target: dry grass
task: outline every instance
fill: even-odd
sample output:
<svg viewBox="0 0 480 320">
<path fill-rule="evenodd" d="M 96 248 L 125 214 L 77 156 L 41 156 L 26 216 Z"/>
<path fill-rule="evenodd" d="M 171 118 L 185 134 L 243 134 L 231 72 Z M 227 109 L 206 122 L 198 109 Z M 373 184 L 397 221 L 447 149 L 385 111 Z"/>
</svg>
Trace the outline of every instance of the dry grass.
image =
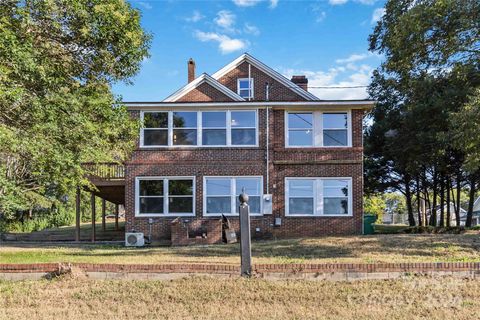
<svg viewBox="0 0 480 320">
<path fill-rule="evenodd" d="M 64 279 L 49 281 L 0 282 L 0 319 L 175 319 L 397 319 L 478 319 L 480 304 L 480 281 L 476 280 L 445 278 L 421 278 L 415 277 L 399 280 L 344 282 L 275 281 L 235 279 L 223 280 L 193 277 L 188 279 L 169 281 L 99 281 L 76 279 Z"/>
<path fill-rule="evenodd" d="M 480 261 L 480 238 L 477 233 L 458 235 L 385 235 L 363 236 L 331 237 L 253 242 L 253 263 L 315 263 L 334 262 L 357 263 L 390 262 L 439 262 Z M 78 262 L 101 263 L 213 263 L 239 264 L 239 245 L 226 245 L 175 247 L 129 248 L 119 246 L 91 245 L 72 245 L 10 244 L 2 243 L 0 247 L 0 263 Z"/>
</svg>

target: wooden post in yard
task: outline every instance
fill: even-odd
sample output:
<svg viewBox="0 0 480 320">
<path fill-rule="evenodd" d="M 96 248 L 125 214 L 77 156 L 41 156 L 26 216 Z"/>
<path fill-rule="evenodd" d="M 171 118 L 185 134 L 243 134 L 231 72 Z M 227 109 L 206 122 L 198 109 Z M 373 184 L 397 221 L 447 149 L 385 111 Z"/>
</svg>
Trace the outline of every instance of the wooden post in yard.
<svg viewBox="0 0 480 320">
<path fill-rule="evenodd" d="M 95 197 L 94 193 L 91 193 L 91 212 L 92 224 L 91 237 L 91 241 L 94 242 L 96 241 L 96 226 L 95 222 L 96 218 Z"/>
<path fill-rule="evenodd" d="M 81 207 L 80 209 L 81 201 L 81 192 L 80 187 L 77 187 L 76 194 L 76 219 L 75 236 L 75 240 L 76 242 L 80 242 L 80 224 L 81 220 L 80 213 Z"/>
<path fill-rule="evenodd" d="M 105 232 L 106 230 L 106 200 L 104 199 L 102 199 L 102 231 Z"/>
<path fill-rule="evenodd" d="M 119 230 L 119 204 L 115 204 L 115 230 Z"/>
<path fill-rule="evenodd" d="M 250 277 L 252 272 L 251 267 L 251 245 L 250 224 L 250 220 L 248 200 L 248 195 L 243 190 L 239 197 L 240 203 L 239 211 L 240 219 L 240 234 L 241 240 L 240 244 L 241 252 L 241 276 L 246 277 Z"/>
</svg>

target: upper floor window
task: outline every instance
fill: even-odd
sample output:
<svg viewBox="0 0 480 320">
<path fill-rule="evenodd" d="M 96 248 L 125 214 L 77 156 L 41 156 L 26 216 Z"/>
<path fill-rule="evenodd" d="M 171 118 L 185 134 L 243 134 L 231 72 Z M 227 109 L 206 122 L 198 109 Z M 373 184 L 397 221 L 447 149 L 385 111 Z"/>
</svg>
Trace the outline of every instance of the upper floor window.
<svg viewBox="0 0 480 320">
<path fill-rule="evenodd" d="M 243 98 L 253 98 L 254 95 L 253 88 L 254 81 L 253 78 L 241 78 L 237 80 L 237 93 Z"/>
<path fill-rule="evenodd" d="M 194 177 L 138 177 L 136 180 L 136 216 L 143 216 L 176 215 L 194 215 Z"/>
<path fill-rule="evenodd" d="M 291 216 L 351 216 L 352 214 L 352 178 L 286 178 L 286 215 Z"/>
<path fill-rule="evenodd" d="M 347 147 L 351 146 L 351 127 L 350 112 L 287 112 L 286 117 L 286 147 Z"/>
<path fill-rule="evenodd" d="M 140 147 L 193 146 L 257 146 L 257 125 L 258 123 L 256 110 L 237 110 L 233 111 L 227 110 L 211 110 L 207 111 L 146 111 L 141 113 L 141 118 L 145 126 L 141 129 L 140 142 Z"/>
</svg>

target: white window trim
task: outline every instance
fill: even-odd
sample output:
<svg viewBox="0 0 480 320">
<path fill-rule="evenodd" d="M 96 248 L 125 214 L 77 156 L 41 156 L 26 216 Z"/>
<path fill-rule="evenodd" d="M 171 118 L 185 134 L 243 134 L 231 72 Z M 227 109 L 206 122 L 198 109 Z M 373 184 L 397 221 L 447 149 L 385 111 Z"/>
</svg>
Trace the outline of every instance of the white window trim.
<svg viewBox="0 0 480 320">
<path fill-rule="evenodd" d="M 207 179 L 231 179 L 229 180 L 240 178 L 238 179 L 245 178 L 255 178 L 260 179 L 260 188 L 261 186 L 260 193 L 260 213 L 250 213 L 250 216 L 263 216 L 263 176 L 203 176 L 203 216 L 208 217 L 217 217 L 222 215 L 222 213 L 208 213 L 206 209 L 207 203 L 206 199 L 207 195 L 206 183 Z M 235 194 L 235 183 L 231 183 L 231 196 L 230 194 L 231 200 L 231 208 L 234 212 L 236 205 L 236 196 L 232 196 L 232 194 Z M 240 214 L 230 212 L 232 213 L 223 213 L 226 216 L 234 217 L 238 217 Z"/>
<path fill-rule="evenodd" d="M 285 177 L 284 181 L 285 195 L 285 216 L 288 217 L 337 217 L 353 217 L 353 196 L 352 177 Z M 288 181 L 291 180 L 314 180 L 314 214 L 289 214 L 289 190 Z M 323 180 L 348 180 L 348 214 L 323 214 Z"/>
<path fill-rule="evenodd" d="M 196 180 L 195 176 L 136 176 L 135 179 L 135 216 L 140 218 L 145 217 L 167 217 L 190 216 L 195 216 L 196 202 Z M 192 180 L 193 186 L 193 201 L 193 213 L 166 213 L 168 210 L 168 180 Z M 152 214 L 154 213 L 146 214 L 140 214 L 140 180 L 163 180 L 164 186 L 164 202 L 163 207 L 164 213 Z"/>
<path fill-rule="evenodd" d="M 139 116 L 142 124 L 144 121 L 144 115 L 147 113 L 151 113 L 168 112 L 168 138 L 167 145 L 144 145 L 144 130 L 149 128 L 140 128 L 140 142 L 139 146 L 141 149 L 164 148 L 176 148 L 180 149 L 185 148 L 226 148 L 230 147 L 239 148 L 246 148 L 259 147 L 259 122 L 258 109 L 238 109 L 240 110 L 232 109 L 207 109 L 198 111 L 186 110 L 180 110 L 170 111 L 162 110 L 155 110 L 141 111 Z M 203 130 L 202 121 L 202 112 L 226 112 L 227 145 L 203 145 L 202 128 Z M 173 112 L 197 112 L 197 145 L 173 145 Z M 231 144 L 231 136 L 232 128 L 237 130 L 237 127 L 231 127 L 231 112 L 255 112 L 255 144 L 251 145 L 235 145 Z M 238 127 L 239 130 L 244 127 Z M 253 128 L 252 126 L 247 128 Z"/>
<path fill-rule="evenodd" d="M 284 115 L 285 141 L 285 147 L 288 148 L 348 148 L 352 147 L 352 131 L 351 110 L 325 111 L 294 110 L 286 110 Z M 313 132 L 312 145 L 308 146 L 289 145 L 289 137 L 288 114 L 291 113 L 311 113 L 313 120 Z M 339 114 L 342 113 L 347 113 L 347 146 L 323 146 L 323 114 Z"/>
<path fill-rule="evenodd" d="M 237 93 L 240 97 L 240 81 L 242 81 L 246 80 L 246 81 L 250 80 L 249 85 L 249 97 L 243 97 L 241 98 L 248 99 L 253 99 L 254 97 L 254 79 L 252 78 L 238 78 L 237 81 Z M 241 89 L 244 90 L 248 90 L 246 89 Z"/>
</svg>

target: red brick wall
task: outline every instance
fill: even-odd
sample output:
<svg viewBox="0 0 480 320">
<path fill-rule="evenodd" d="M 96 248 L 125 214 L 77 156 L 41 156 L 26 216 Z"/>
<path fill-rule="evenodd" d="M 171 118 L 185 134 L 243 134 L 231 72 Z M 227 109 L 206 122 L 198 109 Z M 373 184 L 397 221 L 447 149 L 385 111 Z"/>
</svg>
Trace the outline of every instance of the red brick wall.
<svg viewBox="0 0 480 320">
<path fill-rule="evenodd" d="M 206 83 L 202 83 L 201 85 L 186 94 L 175 102 L 210 102 L 214 101 L 219 102 L 229 102 L 233 100 L 222 92 L 217 89 Z"/>
<path fill-rule="evenodd" d="M 284 110 L 270 111 L 270 153 L 270 178 L 269 189 L 273 196 L 273 214 L 261 217 L 252 217 L 252 234 L 253 238 L 318 236 L 328 234 L 359 234 L 362 229 L 362 196 L 363 192 L 362 155 L 363 150 L 361 133 L 362 129 L 363 110 L 352 110 L 353 148 L 334 148 L 286 149 L 284 145 Z M 196 216 L 182 218 L 193 222 L 202 218 L 203 200 L 203 176 L 231 176 L 254 175 L 263 176 L 265 193 L 267 188 L 265 158 L 266 154 L 265 133 L 266 112 L 263 108 L 259 113 L 259 148 L 253 148 L 165 148 L 136 150 L 126 167 L 126 231 L 134 231 L 148 232 L 148 218 L 134 218 L 135 202 L 135 176 L 196 176 L 196 197 L 195 206 Z M 285 217 L 284 203 L 285 195 L 284 177 L 352 177 L 353 217 Z M 175 218 L 154 217 L 153 238 L 170 239 L 170 221 Z M 273 227 L 275 217 L 282 217 L 281 227 Z M 238 218 L 230 218 L 236 230 L 238 230 Z"/>
<path fill-rule="evenodd" d="M 254 81 L 254 96 L 252 101 L 266 101 L 266 83 L 270 83 L 269 96 L 269 101 L 305 101 L 306 99 L 296 93 L 289 88 L 267 75 L 253 66 L 252 65 L 250 74 Z M 237 93 L 237 78 L 248 78 L 248 63 L 245 62 L 219 79 L 220 82 L 231 90 Z"/>
</svg>

